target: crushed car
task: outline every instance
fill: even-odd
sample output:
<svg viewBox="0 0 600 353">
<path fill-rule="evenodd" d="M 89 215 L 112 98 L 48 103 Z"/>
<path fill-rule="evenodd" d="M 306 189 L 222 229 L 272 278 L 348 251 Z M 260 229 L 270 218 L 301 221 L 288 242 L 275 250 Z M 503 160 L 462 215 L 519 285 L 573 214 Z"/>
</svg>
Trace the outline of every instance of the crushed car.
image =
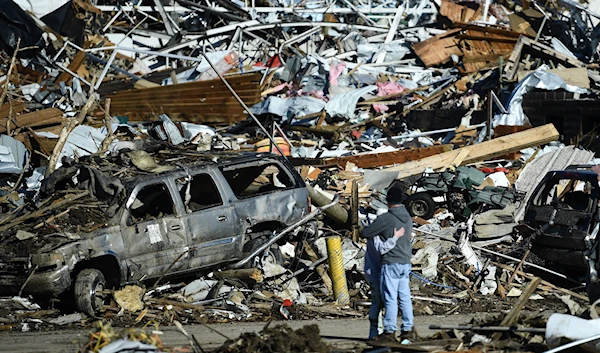
<svg viewBox="0 0 600 353">
<path fill-rule="evenodd" d="M 551 267 L 560 272 L 566 273 L 586 279 L 588 295 L 592 302 L 600 297 L 600 285 L 598 274 L 600 267 L 600 258 L 597 234 L 600 226 L 598 204 L 600 200 L 598 179 L 598 175 L 595 171 L 588 169 L 581 169 L 577 166 L 572 166 L 566 170 L 548 172 L 535 189 L 526 207 L 523 224 L 516 227 L 517 235 L 522 237 L 531 248 L 531 252 L 545 261 L 547 266 Z"/>
<path fill-rule="evenodd" d="M 286 159 L 270 154 L 243 153 L 229 154 L 204 154 L 195 151 L 172 153 L 159 152 L 152 155 L 143 151 L 129 151 L 118 154 L 111 163 L 99 157 L 90 158 L 89 163 L 61 167 L 44 180 L 40 193 L 45 199 L 37 202 L 45 205 L 85 195 L 65 208 L 53 210 L 54 222 L 37 219 L 3 231 L 0 247 L 0 292 L 48 297 L 72 291 L 78 311 L 93 315 L 102 308 L 106 288 L 117 288 L 130 283 L 189 273 L 209 268 L 251 266 L 276 242 L 284 242 L 293 237 L 315 236 L 316 230 L 313 219 L 321 210 L 311 210 L 310 200 L 303 180 Z M 35 224 L 45 224 L 41 229 L 26 231 Z M 68 211 L 68 217 L 56 216 Z"/>
</svg>

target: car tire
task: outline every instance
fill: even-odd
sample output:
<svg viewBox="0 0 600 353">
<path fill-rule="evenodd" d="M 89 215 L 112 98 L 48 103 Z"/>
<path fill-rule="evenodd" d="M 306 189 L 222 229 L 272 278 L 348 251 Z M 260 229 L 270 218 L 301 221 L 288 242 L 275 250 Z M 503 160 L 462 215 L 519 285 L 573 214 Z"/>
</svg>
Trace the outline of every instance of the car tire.
<svg viewBox="0 0 600 353">
<path fill-rule="evenodd" d="M 284 261 L 281 251 L 277 245 L 273 244 L 269 249 L 269 256 L 275 264 L 283 265 Z M 259 248 L 268 241 L 268 240 L 263 237 L 259 237 L 250 241 L 244 248 L 248 249 L 247 254 L 251 254 Z M 247 263 L 244 267 L 247 268 L 251 268 L 255 265 L 253 259 Z"/>
<path fill-rule="evenodd" d="M 81 312 L 93 317 L 99 312 L 103 305 L 104 299 L 103 295 L 96 292 L 106 289 L 106 281 L 102 272 L 96 269 L 83 269 L 77 276 L 75 283 L 74 292 L 76 309 Z"/>
<path fill-rule="evenodd" d="M 418 194 L 411 195 L 408 201 L 408 211 L 410 215 L 414 217 L 418 217 L 422 218 L 426 220 L 431 218 L 436 210 L 436 206 L 435 202 L 432 197 L 428 194 L 424 193 L 416 193 Z"/>
</svg>

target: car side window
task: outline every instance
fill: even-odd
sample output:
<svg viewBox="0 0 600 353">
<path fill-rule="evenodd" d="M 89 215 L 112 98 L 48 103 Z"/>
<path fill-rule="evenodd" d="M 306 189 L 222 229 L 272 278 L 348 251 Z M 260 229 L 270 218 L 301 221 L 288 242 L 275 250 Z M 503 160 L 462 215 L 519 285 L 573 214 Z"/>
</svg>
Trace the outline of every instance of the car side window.
<svg viewBox="0 0 600 353">
<path fill-rule="evenodd" d="M 191 177 L 181 178 L 177 180 L 177 185 L 179 189 L 179 192 L 188 213 L 198 211 L 217 206 L 223 205 L 222 198 L 212 177 L 207 174 L 198 174 Z"/>
<path fill-rule="evenodd" d="M 173 199 L 167 187 L 164 183 L 159 183 L 157 184 L 148 185 L 139 190 L 129 210 L 130 214 L 128 220 L 129 225 L 133 224 L 137 222 L 146 221 L 163 217 L 169 215 L 174 215 L 175 213 Z"/>
<path fill-rule="evenodd" d="M 266 193 L 271 191 L 285 189 L 294 187 L 294 183 L 288 174 L 276 163 L 251 166 L 245 166 L 228 170 L 224 170 L 223 174 L 237 197 L 242 198 L 258 194 Z"/>
</svg>

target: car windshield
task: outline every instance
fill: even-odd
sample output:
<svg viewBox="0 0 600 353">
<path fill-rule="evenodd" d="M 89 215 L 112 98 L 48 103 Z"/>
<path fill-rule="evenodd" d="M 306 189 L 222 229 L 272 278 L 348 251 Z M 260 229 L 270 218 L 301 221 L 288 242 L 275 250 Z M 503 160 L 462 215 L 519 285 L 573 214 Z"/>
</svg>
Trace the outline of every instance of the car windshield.
<svg viewBox="0 0 600 353">
<path fill-rule="evenodd" d="M 597 190 L 590 181 L 574 179 L 549 179 L 534 197 L 533 204 L 537 206 L 554 206 L 563 209 L 584 211 L 589 209 L 592 205 L 592 201 L 597 197 Z"/>
</svg>

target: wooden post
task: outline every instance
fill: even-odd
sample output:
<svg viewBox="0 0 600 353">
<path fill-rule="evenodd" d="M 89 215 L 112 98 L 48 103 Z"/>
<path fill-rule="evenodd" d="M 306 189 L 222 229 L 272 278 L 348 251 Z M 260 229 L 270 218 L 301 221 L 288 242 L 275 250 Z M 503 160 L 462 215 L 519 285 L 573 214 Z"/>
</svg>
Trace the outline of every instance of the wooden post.
<svg viewBox="0 0 600 353">
<path fill-rule="evenodd" d="M 95 102 L 95 96 L 94 92 L 90 92 L 89 98 L 77 117 L 68 119 L 65 125 L 62 129 L 60 133 L 59 138 L 50 157 L 46 171 L 44 176 L 48 177 L 56 168 L 57 163 L 60 155 L 70 133 L 74 130 L 76 126 L 83 122 L 88 112 L 91 108 Z"/>
<path fill-rule="evenodd" d="M 107 134 L 101 144 L 100 150 L 98 152 L 102 153 L 108 151 L 109 146 L 115 138 L 112 129 L 111 121 L 112 119 L 110 115 L 110 109 L 111 99 L 107 97 L 105 101 L 105 105 L 104 114 L 105 114 L 104 121 L 105 126 L 107 130 Z"/>
<path fill-rule="evenodd" d="M 488 99 L 487 106 L 488 110 L 487 125 L 487 140 L 491 140 L 492 133 L 491 132 L 492 128 L 493 110 L 492 97 L 492 93 L 491 89 L 488 93 Z"/>
<path fill-rule="evenodd" d="M 499 326 L 505 326 L 509 327 L 515 325 L 517 322 L 521 311 L 526 304 L 529 298 L 535 291 L 542 280 L 538 277 L 535 277 L 528 285 L 523 292 L 513 307 L 507 315 L 502 321 Z M 502 334 L 503 333 L 497 332 L 492 335 L 492 340 L 499 340 Z"/>
<path fill-rule="evenodd" d="M 357 242 L 359 237 L 359 224 L 358 211 L 359 203 L 358 188 L 358 184 L 357 180 L 353 180 L 352 183 L 350 203 L 351 208 L 349 213 L 350 219 L 350 223 L 352 231 L 352 237 L 353 241 Z"/>
</svg>

